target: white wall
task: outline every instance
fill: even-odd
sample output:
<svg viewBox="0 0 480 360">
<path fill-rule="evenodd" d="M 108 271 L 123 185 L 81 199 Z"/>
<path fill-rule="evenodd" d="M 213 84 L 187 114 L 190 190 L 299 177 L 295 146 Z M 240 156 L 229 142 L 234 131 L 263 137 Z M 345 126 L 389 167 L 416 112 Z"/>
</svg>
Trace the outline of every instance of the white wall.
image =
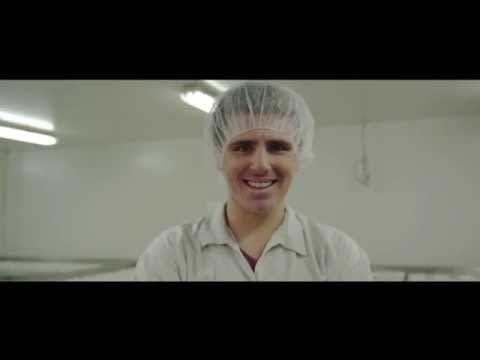
<svg viewBox="0 0 480 360">
<path fill-rule="evenodd" d="M 196 138 L 162 142 L 47 150 L 34 152 L 12 153 L 9 162 L 9 180 L 7 212 L 7 241 L 9 250 L 12 255 L 28 254 L 34 256 L 117 258 L 135 258 L 159 232 L 168 227 L 203 215 L 207 206 L 206 199 L 213 198 L 219 193 L 202 165 L 201 141 Z"/>
<path fill-rule="evenodd" d="M 0 256 L 6 255 L 5 230 L 5 205 L 6 183 L 7 157 L 7 153 L 0 151 Z"/>
<path fill-rule="evenodd" d="M 360 155 L 360 129 L 356 126 L 317 128 L 316 150 L 317 158 L 314 164 L 298 177 L 290 195 L 291 205 L 322 222 L 336 226 L 350 234 L 368 251 L 373 264 L 424 265 L 453 265 L 480 266 L 480 245 L 477 238 L 478 217 L 480 202 L 477 186 L 480 182 L 480 168 L 476 155 L 480 153 L 480 127 L 475 120 L 425 120 L 421 121 L 371 124 L 367 129 L 367 146 L 372 167 L 372 186 L 366 189 L 353 179 L 353 164 Z M 188 221 L 204 214 L 207 202 L 223 199 L 223 188 L 213 175 L 204 167 L 201 139 L 184 139 L 165 142 L 51 150 L 10 154 L 8 165 L 8 191 L 6 239 L 10 255 L 19 255 L 135 258 L 160 231 L 179 222 Z"/>
<path fill-rule="evenodd" d="M 321 129 L 318 133 L 316 166 L 303 173 L 291 195 L 291 203 L 301 208 L 309 215 L 327 223 L 340 227 L 350 234 L 368 251 L 373 263 L 391 265 L 480 266 L 480 244 L 478 236 L 480 205 L 479 187 L 480 181 L 480 169 L 478 157 L 480 153 L 480 121 L 476 119 L 455 121 L 438 119 L 412 122 L 371 124 L 366 128 L 367 147 L 372 169 L 372 183 L 370 188 L 363 187 L 353 179 L 354 160 L 360 158 L 360 127 L 335 127 Z"/>
</svg>

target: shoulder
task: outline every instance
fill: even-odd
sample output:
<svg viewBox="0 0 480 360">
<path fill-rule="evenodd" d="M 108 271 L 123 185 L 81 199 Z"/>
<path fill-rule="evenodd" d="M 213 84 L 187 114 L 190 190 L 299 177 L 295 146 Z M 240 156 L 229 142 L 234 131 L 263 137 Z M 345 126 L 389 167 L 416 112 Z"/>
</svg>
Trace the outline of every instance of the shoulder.
<svg viewBox="0 0 480 360">
<path fill-rule="evenodd" d="M 154 253 L 161 250 L 183 249 L 187 247 L 193 247 L 198 246 L 198 235 L 207 226 L 210 219 L 207 217 L 202 217 L 190 222 L 181 224 L 168 228 L 159 234 L 150 244 L 145 252 Z"/>
<path fill-rule="evenodd" d="M 163 231 L 148 245 L 146 249 L 137 261 L 136 274 L 138 280 L 162 280 L 166 279 L 181 280 L 184 268 L 185 260 L 188 255 L 200 246 L 196 234 L 206 218 L 201 218 L 189 223 L 185 223 L 170 227 Z"/>
<path fill-rule="evenodd" d="M 304 215 L 296 213 L 297 219 L 301 222 L 306 233 L 306 237 L 317 258 L 321 260 L 328 274 L 328 278 L 332 280 L 371 280 L 370 260 L 367 254 L 353 238 L 345 232 L 337 228 L 322 223 Z"/>
</svg>

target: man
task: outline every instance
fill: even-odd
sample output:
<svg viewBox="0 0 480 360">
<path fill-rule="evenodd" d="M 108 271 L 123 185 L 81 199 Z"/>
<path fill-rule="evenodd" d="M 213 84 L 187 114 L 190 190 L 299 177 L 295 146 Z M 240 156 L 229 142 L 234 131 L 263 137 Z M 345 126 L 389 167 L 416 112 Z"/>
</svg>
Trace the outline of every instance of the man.
<svg viewBox="0 0 480 360">
<path fill-rule="evenodd" d="M 135 275 L 138 280 L 157 281 L 367 281 L 372 279 L 368 256 L 348 235 L 332 227 L 318 223 L 295 211 L 286 204 L 285 199 L 297 171 L 308 163 L 313 157 L 312 151 L 314 120 L 304 100 L 297 94 L 287 89 L 268 84 L 246 83 L 227 91 L 217 101 L 209 116 L 206 128 L 206 139 L 214 154 L 218 170 L 222 173 L 228 186 L 229 196 L 225 203 L 210 215 L 193 222 L 173 227 L 163 232 L 152 243 L 138 261 Z"/>
</svg>

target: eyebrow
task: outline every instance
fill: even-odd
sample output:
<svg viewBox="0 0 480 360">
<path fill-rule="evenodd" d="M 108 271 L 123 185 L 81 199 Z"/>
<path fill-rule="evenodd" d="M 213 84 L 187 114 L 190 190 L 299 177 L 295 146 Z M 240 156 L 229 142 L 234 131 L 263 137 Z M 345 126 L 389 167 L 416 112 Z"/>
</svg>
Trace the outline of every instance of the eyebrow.
<svg viewBox="0 0 480 360">
<path fill-rule="evenodd" d="M 267 143 L 278 143 L 288 146 L 292 146 L 292 143 L 289 141 L 282 139 L 271 139 L 273 140 L 268 140 Z"/>
<path fill-rule="evenodd" d="M 230 147 L 234 147 L 240 145 L 256 145 L 258 141 L 254 140 L 250 140 L 244 139 L 246 140 L 237 140 L 233 142 L 228 146 Z M 267 144 L 272 144 L 272 143 L 285 145 L 286 146 L 291 147 L 292 145 L 289 141 L 281 139 L 271 139 L 266 141 Z"/>
<path fill-rule="evenodd" d="M 239 140 L 232 142 L 229 146 L 229 147 L 233 147 L 239 145 L 250 145 L 255 144 L 258 142 L 251 140 Z"/>
</svg>

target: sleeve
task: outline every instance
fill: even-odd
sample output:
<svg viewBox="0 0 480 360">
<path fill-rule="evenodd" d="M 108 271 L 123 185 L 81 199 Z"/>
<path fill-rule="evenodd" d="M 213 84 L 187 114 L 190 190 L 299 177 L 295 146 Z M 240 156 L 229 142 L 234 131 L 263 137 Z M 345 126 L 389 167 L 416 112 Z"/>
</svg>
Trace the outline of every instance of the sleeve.
<svg viewBox="0 0 480 360">
<path fill-rule="evenodd" d="M 334 244 L 333 242 L 334 257 L 332 266 L 333 270 L 329 278 L 333 281 L 372 281 L 373 277 L 371 271 L 369 258 L 365 251 L 352 239 L 347 235 L 339 231 L 335 231 L 333 236 Z"/>
<path fill-rule="evenodd" d="M 138 259 L 135 271 L 135 281 L 181 281 L 179 269 L 177 261 L 177 251 L 176 242 L 174 241 L 165 234 L 161 234 L 158 238 L 154 240 L 144 253 Z"/>
</svg>

